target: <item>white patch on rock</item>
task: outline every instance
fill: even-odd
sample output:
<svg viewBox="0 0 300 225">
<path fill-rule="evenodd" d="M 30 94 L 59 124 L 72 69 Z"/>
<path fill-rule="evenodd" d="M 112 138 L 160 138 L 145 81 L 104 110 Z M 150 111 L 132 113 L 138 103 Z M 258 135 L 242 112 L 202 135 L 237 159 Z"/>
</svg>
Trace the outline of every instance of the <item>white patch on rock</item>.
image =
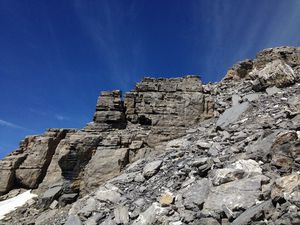
<svg viewBox="0 0 300 225">
<path fill-rule="evenodd" d="M 22 206 L 29 200 L 35 197 L 37 197 L 37 195 L 31 193 L 30 194 L 31 190 L 29 190 L 25 192 L 7 200 L 3 201 L 0 202 L 0 220 L 4 218 L 5 215 L 13 211 L 18 207 Z"/>
</svg>

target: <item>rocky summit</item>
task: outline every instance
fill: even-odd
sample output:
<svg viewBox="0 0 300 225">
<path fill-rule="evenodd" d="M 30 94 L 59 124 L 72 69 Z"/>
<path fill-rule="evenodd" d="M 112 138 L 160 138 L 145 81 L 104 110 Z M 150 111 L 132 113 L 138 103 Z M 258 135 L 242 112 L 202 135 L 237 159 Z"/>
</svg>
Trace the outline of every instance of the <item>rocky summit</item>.
<svg viewBox="0 0 300 225">
<path fill-rule="evenodd" d="M 190 75 L 178 78 L 145 78 L 131 91 L 122 95 L 121 91 L 102 91 L 98 100 L 93 120 L 82 129 L 49 129 L 44 134 L 26 137 L 21 143 L 18 149 L 0 161 L 0 198 L 3 202 L 31 189 L 36 196 L 24 205 L 5 215 L 0 224 L 37 225 L 49 224 L 62 225 L 124 225 L 128 224 L 137 225 L 204 225 L 283 224 L 300 224 L 300 47 L 279 47 L 264 50 L 258 53 L 255 59 L 239 62 L 229 69 L 223 80 L 217 83 L 203 84 L 198 76 Z"/>
</svg>

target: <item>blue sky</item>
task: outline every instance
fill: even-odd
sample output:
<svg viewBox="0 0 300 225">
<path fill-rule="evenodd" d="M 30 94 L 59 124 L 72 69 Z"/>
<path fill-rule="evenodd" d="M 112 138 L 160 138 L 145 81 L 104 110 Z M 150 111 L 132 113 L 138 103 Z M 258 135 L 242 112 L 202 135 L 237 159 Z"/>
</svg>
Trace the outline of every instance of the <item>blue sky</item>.
<svg viewBox="0 0 300 225">
<path fill-rule="evenodd" d="M 285 45 L 300 45 L 300 0 L 294 0 L 134 0 L 62 0 L 0 0 L 0 106 L 0 158 L 15 148 L 26 135 L 42 133 L 48 127 L 83 127 L 87 122 L 91 121 L 98 95 L 101 90 L 119 89 L 126 91 L 133 89 L 135 83 L 139 81 L 145 76 L 167 77 L 188 74 L 200 74 L 204 82 L 220 80 L 231 65 L 240 60 L 254 57 L 256 52 L 264 48 Z"/>
</svg>

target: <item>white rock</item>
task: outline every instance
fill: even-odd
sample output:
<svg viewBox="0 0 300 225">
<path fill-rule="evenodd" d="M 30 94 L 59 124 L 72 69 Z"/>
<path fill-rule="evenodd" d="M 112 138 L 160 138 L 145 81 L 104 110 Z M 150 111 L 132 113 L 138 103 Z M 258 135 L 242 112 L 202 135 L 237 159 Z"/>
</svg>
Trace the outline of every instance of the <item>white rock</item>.
<svg viewBox="0 0 300 225">
<path fill-rule="evenodd" d="M 155 222 L 157 218 L 163 216 L 167 214 L 169 210 L 165 208 L 161 207 L 160 207 L 159 203 L 155 202 L 145 211 L 139 215 L 139 217 L 131 224 L 134 225 L 151 225 Z"/>
<path fill-rule="evenodd" d="M 107 185 L 104 187 L 100 187 L 96 193 L 96 198 L 100 201 L 109 201 L 113 203 L 118 203 L 120 201 L 121 197 L 121 195 L 118 188 L 112 185 L 111 184 L 108 188 Z"/>
<path fill-rule="evenodd" d="M 128 207 L 124 206 L 119 206 L 114 209 L 115 222 L 118 224 L 124 224 L 124 225 L 129 223 L 129 220 Z"/>
<path fill-rule="evenodd" d="M 247 159 L 249 160 L 239 160 L 228 167 L 230 168 L 243 170 L 244 171 L 246 176 L 253 176 L 262 174 L 262 170 L 259 164 L 255 161 L 251 159 Z"/>
</svg>

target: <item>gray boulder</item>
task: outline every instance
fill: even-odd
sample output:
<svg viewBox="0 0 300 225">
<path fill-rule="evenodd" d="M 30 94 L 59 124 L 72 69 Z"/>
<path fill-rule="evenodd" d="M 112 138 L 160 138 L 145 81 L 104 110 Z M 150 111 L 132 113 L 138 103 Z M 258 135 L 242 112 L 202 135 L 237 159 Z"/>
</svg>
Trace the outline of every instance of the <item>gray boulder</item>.
<svg viewBox="0 0 300 225">
<path fill-rule="evenodd" d="M 217 212 L 223 212 L 223 205 L 225 205 L 232 211 L 236 209 L 246 209 L 254 205 L 260 194 L 261 182 L 262 178 L 260 176 L 256 176 L 251 178 L 246 178 L 239 180 L 237 180 L 214 187 L 210 189 L 207 199 L 204 204 L 204 209 L 208 211 Z"/>
<path fill-rule="evenodd" d="M 156 160 L 158 161 L 149 162 L 151 163 L 146 164 L 143 170 L 143 176 L 147 179 L 148 179 L 154 175 L 158 172 L 162 164 L 162 161 L 160 160 Z"/>
<path fill-rule="evenodd" d="M 216 126 L 222 128 L 220 129 L 225 129 L 225 127 L 237 121 L 240 117 L 249 107 L 250 106 L 248 102 L 244 102 L 244 103 L 239 104 L 232 107 L 226 110 L 225 111 L 219 118 L 216 123 Z"/>
</svg>

